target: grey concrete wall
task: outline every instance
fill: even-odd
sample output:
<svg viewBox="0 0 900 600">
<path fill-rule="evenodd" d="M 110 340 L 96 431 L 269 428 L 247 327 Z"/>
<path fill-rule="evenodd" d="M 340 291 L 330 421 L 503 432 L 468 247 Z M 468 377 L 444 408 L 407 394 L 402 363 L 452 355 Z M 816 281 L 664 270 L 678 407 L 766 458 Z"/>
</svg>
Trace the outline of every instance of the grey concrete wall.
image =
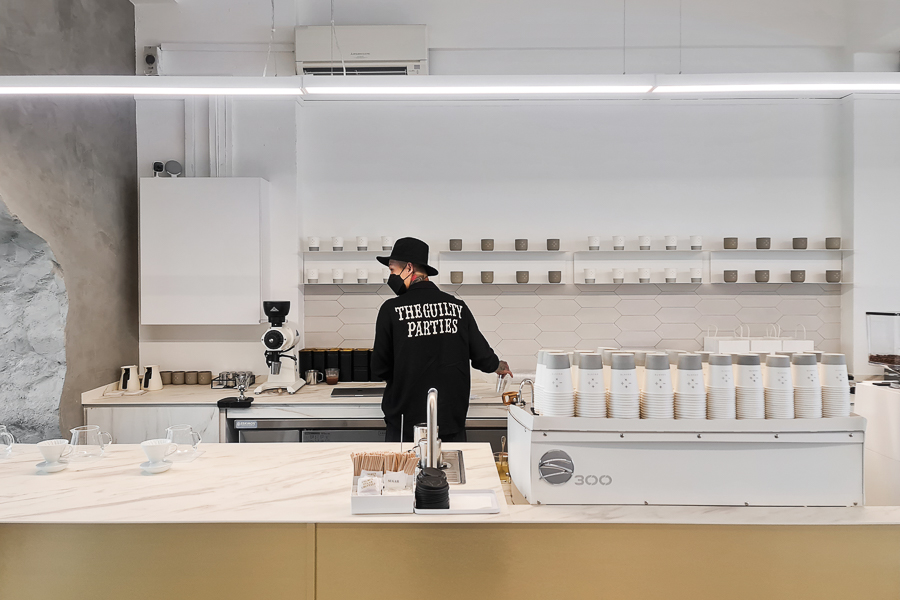
<svg viewBox="0 0 900 600">
<path fill-rule="evenodd" d="M 36 97 L 0 98 L 0 197 L 23 225 L 46 241 L 61 268 L 68 300 L 68 319 L 65 326 L 66 374 L 58 406 L 62 431 L 81 423 L 80 392 L 116 379 L 119 365 L 138 362 L 137 203 L 135 118 L 134 99 L 101 97 L 40 98 Z M 13 0 L 0 3 L 0 75 L 49 74 L 134 74 L 134 17 L 132 4 L 126 0 Z M 11 365 L 0 363 L 0 381 Z M 59 327 L 48 320 L 46 327 Z M 36 424 L 41 415 L 31 415 Z"/>
</svg>

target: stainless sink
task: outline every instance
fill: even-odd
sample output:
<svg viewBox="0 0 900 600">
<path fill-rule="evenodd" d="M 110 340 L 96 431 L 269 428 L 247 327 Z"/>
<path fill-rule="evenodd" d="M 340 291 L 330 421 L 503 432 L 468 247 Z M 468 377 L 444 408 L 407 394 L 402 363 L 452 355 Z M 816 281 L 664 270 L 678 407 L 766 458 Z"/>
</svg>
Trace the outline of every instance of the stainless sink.
<svg viewBox="0 0 900 600">
<path fill-rule="evenodd" d="M 449 484 L 465 484 L 466 480 L 465 475 L 465 471 L 462 450 L 443 450 L 441 454 L 441 460 L 443 464 L 442 468 L 445 473 Z"/>
</svg>

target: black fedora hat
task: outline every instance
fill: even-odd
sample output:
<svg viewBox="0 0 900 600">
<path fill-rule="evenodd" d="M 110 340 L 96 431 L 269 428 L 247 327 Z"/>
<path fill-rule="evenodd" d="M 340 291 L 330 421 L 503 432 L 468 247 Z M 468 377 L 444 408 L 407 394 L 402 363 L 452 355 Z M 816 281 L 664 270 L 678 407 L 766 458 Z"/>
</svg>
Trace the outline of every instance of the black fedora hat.
<svg viewBox="0 0 900 600">
<path fill-rule="evenodd" d="M 426 243 L 415 238 L 406 237 L 395 240 L 390 257 L 377 257 L 378 261 L 385 266 L 389 266 L 389 262 L 393 260 L 406 263 L 411 263 L 423 266 L 427 275 L 432 276 L 438 275 L 438 271 L 434 268 L 428 265 L 429 248 Z"/>
</svg>

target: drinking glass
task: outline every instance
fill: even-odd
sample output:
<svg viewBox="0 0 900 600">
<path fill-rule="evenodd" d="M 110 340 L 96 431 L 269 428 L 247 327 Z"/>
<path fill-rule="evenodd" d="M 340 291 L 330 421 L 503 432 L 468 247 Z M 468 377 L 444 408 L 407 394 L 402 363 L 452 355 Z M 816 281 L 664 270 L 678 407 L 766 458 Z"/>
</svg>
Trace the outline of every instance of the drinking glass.
<svg viewBox="0 0 900 600">
<path fill-rule="evenodd" d="M 339 368 L 326 368 L 325 371 L 326 383 L 329 385 L 336 385 L 339 380 Z"/>
</svg>

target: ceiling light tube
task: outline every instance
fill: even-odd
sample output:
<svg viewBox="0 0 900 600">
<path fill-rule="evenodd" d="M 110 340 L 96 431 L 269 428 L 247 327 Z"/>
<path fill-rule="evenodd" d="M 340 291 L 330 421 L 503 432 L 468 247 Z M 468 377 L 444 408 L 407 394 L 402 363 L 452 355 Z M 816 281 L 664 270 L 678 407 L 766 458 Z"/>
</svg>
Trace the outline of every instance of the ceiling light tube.
<svg viewBox="0 0 900 600">
<path fill-rule="evenodd" d="M 568 95 L 591 94 L 640 94 L 649 92 L 653 86 L 647 85 L 539 85 L 506 86 L 497 86 L 322 86 L 304 87 L 305 93 L 312 95 L 504 95 Z"/>
<path fill-rule="evenodd" d="M 0 95 L 115 95 L 138 96 L 206 96 L 221 95 L 244 96 L 299 96 L 303 94 L 300 84 L 300 78 L 200 77 L 168 76 L 158 77 L 134 76 L 8 76 L 0 78 Z"/>
</svg>

